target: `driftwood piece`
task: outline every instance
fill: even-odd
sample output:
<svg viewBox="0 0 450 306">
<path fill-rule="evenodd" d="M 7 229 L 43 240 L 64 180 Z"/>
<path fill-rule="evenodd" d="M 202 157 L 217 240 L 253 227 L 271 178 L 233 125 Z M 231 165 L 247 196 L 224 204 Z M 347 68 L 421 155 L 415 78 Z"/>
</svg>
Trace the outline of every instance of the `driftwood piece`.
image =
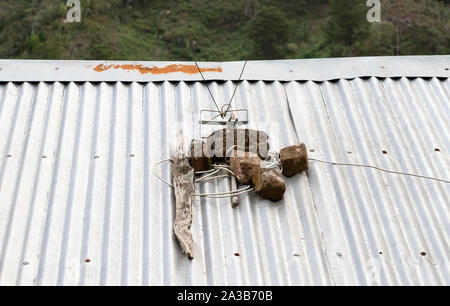
<svg viewBox="0 0 450 306">
<path fill-rule="evenodd" d="M 189 259 L 193 259 L 193 239 L 191 231 L 190 233 L 190 228 L 192 221 L 192 206 L 195 194 L 194 181 L 194 170 L 190 165 L 187 157 L 181 148 L 173 159 L 172 167 L 173 181 L 176 203 L 176 216 L 174 224 L 174 232 L 179 242 L 183 252 L 187 255 Z"/>
</svg>

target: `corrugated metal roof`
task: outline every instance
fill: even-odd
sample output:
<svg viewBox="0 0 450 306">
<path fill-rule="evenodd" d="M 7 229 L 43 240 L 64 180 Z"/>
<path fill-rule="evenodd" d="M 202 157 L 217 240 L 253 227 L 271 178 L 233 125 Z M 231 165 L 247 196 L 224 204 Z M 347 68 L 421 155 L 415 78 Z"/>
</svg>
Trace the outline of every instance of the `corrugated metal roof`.
<svg viewBox="0 0 450 306">
<path fill-rule="evenodd" d="M 248 61 L 241 79 L 251 81 L 292 81 L 307 80 L 320 81 L 372 76 L 377 77 L 450 77 L 450 55 L 445 55 L 431 56 L 374 57 L 285 60 L 261 61 Z M 68 81 L 81 82 L 116 81 L 120 82 L 129 81 L 147 82 L 152 81 L 201 81 L 202 77 L 198 72 L 195 62 L 104 61 L 84 61 L 0 60 L 0 81 L 60 81 L 64 82 Z M 198 63 L 204 75 L 207 80 L 239 80 L 241 70 L 244 65 L 243 61 L 236 62 L 202 62 Z"/>
<path fill-rule="evenodd" d="M 181 252 L 172 231 L 174 216 L 174 198 L 170 189 L 151 174 L 151 165 L 168 157 L 175 134 L 181 129 L 186 143 L 199 136 L 198 117 L 200 109 L 213 107 L 206 86 L 199 82 L 74 82 L 0 83 L 0 284 L 41 285 L 296 285 L 450 285 L 449 184 L 380 172 L 372 169 L 329 165 L 311 161 L 309 172 L 288 179 L 285 199 L 275 205 L 254 195 L 242 196 L 240 208 L 232 209 L 229 199 L 196 199 L 193 209 L 194 261 L 189 261 Z M 344 162 L 357 162 L 431 176 L 449 178 L 450 82 L 448 78 L 382 78 L 370 77 L 335 81 L 241 82 L 233 104 L 249 109 L 250 127 L 267 131 L 273 149 L 304 141 L 311 157 Z M 211 82 L 210 87 L 219 103 L 227 102 L 234 88 L 234 82 Z M 225 179 L 220 184 L 204 183 L 200 192 L 227 191 L 229 182 Z M 163 166 L 162 177 L 169 178 L 169 167 Z"/>
</svg>

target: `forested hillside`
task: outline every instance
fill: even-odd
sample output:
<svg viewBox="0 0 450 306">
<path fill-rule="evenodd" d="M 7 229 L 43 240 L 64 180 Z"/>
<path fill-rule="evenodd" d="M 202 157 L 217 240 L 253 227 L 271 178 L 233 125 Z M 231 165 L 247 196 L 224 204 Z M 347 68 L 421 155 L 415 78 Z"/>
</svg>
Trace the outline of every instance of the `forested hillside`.
<svg viewBox="0 0 450 306">
<path fill-rule="evenodd" d="M 450 54 L 450 1 L 426 0 L 382 0 L 381 23 L 369 23 L 366 19 L 367 10 L 366 0 L 150 0 L 81 0 L 81 23 L 69 23 L 65 21 L 67 11 L 66 0 L 0 0 L 0 58 L 74 59 L 159 60 L 187 60 L 220 61 L 250 59 L 269 59 L 384 55 Z"/>
</svg>

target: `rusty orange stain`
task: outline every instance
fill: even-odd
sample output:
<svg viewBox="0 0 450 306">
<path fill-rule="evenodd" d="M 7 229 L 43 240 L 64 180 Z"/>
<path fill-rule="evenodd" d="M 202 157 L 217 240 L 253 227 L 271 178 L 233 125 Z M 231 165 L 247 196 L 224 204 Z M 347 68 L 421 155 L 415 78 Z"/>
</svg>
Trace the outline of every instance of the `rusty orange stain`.
<svg viewBox="0 0 450 306">
<path fill-rule="evenodd" d="M 191 74 L 195 74 L 199 72 L 196 65 L 190 65 L 174 64 L 163 67 L 155 67 L 157 66 L 149 67 L 145 67 L 140 64 L 124 64 L 122 65 L 118 64 L 114 64 L 108 65 L 100 64 L 93 68 L 96 72 L 102 72 L 106 71 L 110 69 L 121 69 L 131 71 L 137 71 L 144 75 L 149 73 L 154 74 L 162 74 L 178 72 L 186 73 Z M 224 72 L 220 66 L 216 68 L 200 68 L 200 72 Z"/>
</svg>

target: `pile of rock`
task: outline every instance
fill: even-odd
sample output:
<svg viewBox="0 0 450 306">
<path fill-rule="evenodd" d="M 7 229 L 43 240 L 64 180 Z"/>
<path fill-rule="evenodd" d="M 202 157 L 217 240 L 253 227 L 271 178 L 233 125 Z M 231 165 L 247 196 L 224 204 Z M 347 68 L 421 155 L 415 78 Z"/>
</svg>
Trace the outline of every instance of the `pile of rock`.
<svg viewBox="0 0 450 306">
<path fill-rule="evenodd" d="M 236 175 L 237 179 L 241 184 L 254 186 L 255 190 L 261 197 L 275 202 L 281 200 L 284 196 L 286 186 L 282 174 L 288 177 L 298 174 L 308 169 L 308 158 L 305 144 L 299 144 L 283 148 L 280 152 L 280 159 L 282 172 L 277 169 L 262 167 L 262 160 L 267 159 L 269 149 L 268 136 L 265 132 L 246 129 L 224 129 L 213 132 L 207 139 L 206 142 L 195 140 L 191 142 L 190 162 L 195 171 L 206 171 L 210 169 L 213 163 L 220 163 L 229 162 L 231 169 Z"/>
</svg>

